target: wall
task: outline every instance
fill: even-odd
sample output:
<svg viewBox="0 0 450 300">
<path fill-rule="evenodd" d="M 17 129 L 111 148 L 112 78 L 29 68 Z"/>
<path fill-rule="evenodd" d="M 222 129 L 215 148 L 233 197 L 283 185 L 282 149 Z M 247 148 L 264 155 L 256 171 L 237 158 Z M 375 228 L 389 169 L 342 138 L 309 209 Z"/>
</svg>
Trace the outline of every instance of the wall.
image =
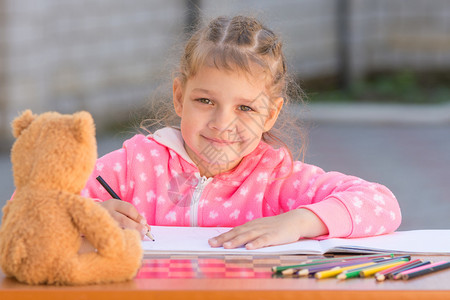
<svg viewBox="0 0 450 300">
<path fill-rule="evenodd" d="M 126 1 L 70 1 L 48 0 L 42 1 L 12 0 L 2 2 L 3 15 L 8 17 L 7 25 L 3 23 L 3 30 L 2 57 L 1 77 L 6 84 L 2 84 L 2 93 L 6 94 L 6 104 L 2 108 L 2 118 L 6 117 L 10 120 L 20 111 L 26 108 L 39 112 L 54 110 L 65 112 L 73 112 L 79 110 L 88 110 L 102 120 L 107 120 L 113 117 L 120 117 L 135 104 L 145 101 L 154 87 L 154 81 L 167 67 L 165 60 L 168 50 L 182 34 L 183 23 L 183 8 L 179 1 L 133 1 L 133 5 Z"/>
<path fill-rule="evenodd" d="M 36 112 L 51 110 L 70 112 L 83 109 L 92 112 L 99 126 L 117 118 L 127 118 L 129 110 L 140 108 L 159 85 L 160 79 L 169 78 L 172 67 L 170 58 L 175 51 L 173 46 L 182 44 L 186 13 L 186 1 L 158 0 L 108 1 L 104 0 L 78 1 L 44 0 L 0 0 L 0 138 L 10 137 L 9 123 L 19 111 L 30 108 Z M 450 2 L 446 0 L 348 0 L 350 5 L 349 16 L 346 20 L 349 26 L 346 48 L 349 59 L 347 66 L 351 79 L 364 75 L 367 71 L 406 68 L 421 70 L 428 69 L 448 70 L 450 66 Z M 241 13 L 254 14 L 282 35 L 292 71 L 302 79 L 306 79 L 337 74 L 341 65 L 337 49 L 342 37 L 337 35 L 337 5 L 346 0 L 289 0 L 205 1 L 201 2 L 201 14 L 208 17 Z"/>
</svg>

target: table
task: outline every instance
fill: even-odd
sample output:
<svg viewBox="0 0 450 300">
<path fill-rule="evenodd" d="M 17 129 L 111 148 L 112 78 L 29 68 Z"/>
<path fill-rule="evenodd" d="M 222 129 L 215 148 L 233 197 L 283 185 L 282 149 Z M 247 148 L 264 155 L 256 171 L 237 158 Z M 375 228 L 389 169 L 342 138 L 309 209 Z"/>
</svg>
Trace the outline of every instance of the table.
<svg viewBox="0 0 450 300">
<path fill-rule="evenodd" d="M 84 286 L 31 286 L 17 282 L 14 278 L 6 278 L 0 271 L 0 300 L 39 299 L 128 299 L 213 299 L 217 300 L 228 299 L 293 299 L 297 300 L 320 299 L 361 299 L 394 300 L 405 299 L 450 299 L 450 269 L 408 281 L 392 281 L 376 282 L 374 278 L 359 278 L 341 281 L 334 278 L 319 280 L 311 278 L 282 278 L 271 275 L 270 267 L 274 265 L 287 265 L 294 264 L 311 257 L 301 256 L 228 256 L 212 257 L 172 255 L 146 256 L 142 267 L 134 280 L 121 283 Z M 434 260 L 450 260 L 450 256 L 413 256 L 412 259 L 419 258 Z"/>
</svg>

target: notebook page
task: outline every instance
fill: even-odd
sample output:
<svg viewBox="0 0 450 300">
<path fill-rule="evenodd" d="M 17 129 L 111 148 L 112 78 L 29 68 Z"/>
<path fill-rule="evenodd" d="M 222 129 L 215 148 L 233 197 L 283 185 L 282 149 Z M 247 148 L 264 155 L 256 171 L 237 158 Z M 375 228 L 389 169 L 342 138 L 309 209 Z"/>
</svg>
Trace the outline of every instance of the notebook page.
<svg viewBox="0 0 450 300">
<path fill-rule="evenodd" d="M 354 253 L 358 252 L 365 253 L 404 253 L 430 255 L 450 255 L 450 230 L 413 230 L 411 231 L 399 231 L 389 234 L 373 237 L 359 238 L 341 239 L 337 238 L 321 241 L 320 243 L 325 252 L 339 252 Z"/>
<path fill-rule="evenodd" d="M 267 247 L 260 249 L 252 250 L 248 250 L 243 247 L 232 249 L 224 249 L 223 247 L 213 248 L 208 244 L 208 239 L 214 237 L 230 230 L 232 228 L 218 227 L 178 227 L 152 226 L 151 231 L 155 238 L 154 242 L 147 238 L 141 243 L 145 254 L 166 254 L 170 253 L 177 254 L 200 254 L 204 255 L 231 254 L 248 254 L 254 255 L 263 254 L 268 255 L 272 254 L 276 255 L 287 254 L 321 254 L 321 249 L 318 241 L 312 240 L 304 240 L 294 243 L 282 245 Z"/>
</svg>

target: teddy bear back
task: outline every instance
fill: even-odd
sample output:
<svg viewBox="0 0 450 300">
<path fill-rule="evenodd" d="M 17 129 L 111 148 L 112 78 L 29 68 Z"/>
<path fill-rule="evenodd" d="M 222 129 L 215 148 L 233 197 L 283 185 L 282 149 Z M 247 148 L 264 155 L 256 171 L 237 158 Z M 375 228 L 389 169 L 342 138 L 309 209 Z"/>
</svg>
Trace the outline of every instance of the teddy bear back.
<svg viewBox="0 0 450 300">
<path fill-rule="evenodd" d="M 87 113 L 82 112 L 71 115 L 63 115 L 53 112 L 35 115 L 30 111 L 26 111 L 13 121 L 13 133 L 16 138 L 11 153 L 16 191 L 15 195 L 4 207 L 3 221 L 0 227 L 0 266 L 5 274 L 27 284 L 88 284 L 129 280 L 136 274 L 142 259 L 142 250 L 140 236 L 136 230 L 122 229 L 105 208 L 91 200 L 79 195 L 93 170 L 97 156 L 94 124 L 91 116 Z M 91 244 L 94 250 L 79 254 L 82 237 Z"/>
<path fill-rule="evenodd" d="M 13 132 L 16 139 L 11 151 L 11 157 L 15 185 L 18 190 L 23 187 L 43 189 L 63 190 L 67 192 L 79 194 L 93 170 L 97 156 L 97 148 L 95 136 L 95 127 L 94 122 L 90 114 L 86 112 L 79 112 L 72 115 L 66 115 L 55 112 L 47 112 L 37 116 L 28 110 L 12 122 Z"/>
</svg>

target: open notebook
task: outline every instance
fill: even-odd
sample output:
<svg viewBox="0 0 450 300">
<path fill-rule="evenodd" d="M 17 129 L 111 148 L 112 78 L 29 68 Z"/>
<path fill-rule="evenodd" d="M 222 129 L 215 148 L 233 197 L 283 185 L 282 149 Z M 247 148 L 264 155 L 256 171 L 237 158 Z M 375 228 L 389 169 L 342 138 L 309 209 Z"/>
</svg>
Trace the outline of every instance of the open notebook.
<svg viewBox="0 0 450 300">
<path fill-rule="evenodd" d="M 244 247 L 235 249 L 211 248 L 208 243 L 208 239 L 214 237 L 231 229 L 232 228 L 214 227 L 177 227 L 151 226 L 152 233 L 156 239 L 154 242 L 149 240 L 144 240 L 142 244 L 145 254 L 192 254 L 203 255 L 234 254 L 265 255 L 272 254 L 276 255 L 295 254 L 314 254 L 337 253 L 401 253 L 431 255 L 450 255 L 450 230 L 424 230 L 400 231 L 380 236 L 361 238 L 344 239 L 334 238 L 320 241 L 308 239 L 289 244 L 268 247 L 255 250 L 246 250 Z"/>
</svg>

